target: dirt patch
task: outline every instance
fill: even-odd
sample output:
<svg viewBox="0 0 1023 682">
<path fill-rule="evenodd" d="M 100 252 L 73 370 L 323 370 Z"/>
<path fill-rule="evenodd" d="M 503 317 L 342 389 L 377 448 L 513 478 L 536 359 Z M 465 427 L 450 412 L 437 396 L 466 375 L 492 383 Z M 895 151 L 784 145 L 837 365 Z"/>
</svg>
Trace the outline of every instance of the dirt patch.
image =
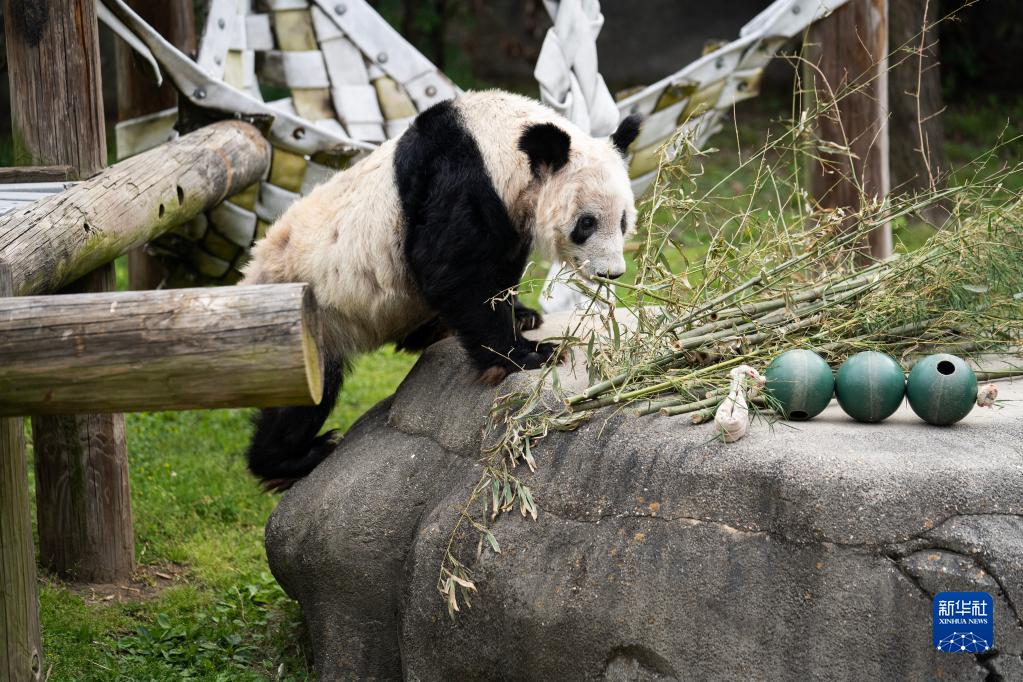
<svg viewBox="0 0 1023 682">
<path fill-rule="evenodd" d="M 84 584 L 65 582 L 52 577 L 42 578 L 53 585 L 62 587 L 82 597 L 87 603 L 126 602 L 147 602 L 157 597 L 163 590 L 172 585 L 184 582 L 187 566 L 168 562 L 167 564 L 139 566 L 129 580 L 112 583 L 102 583 Z"/>
</svg>

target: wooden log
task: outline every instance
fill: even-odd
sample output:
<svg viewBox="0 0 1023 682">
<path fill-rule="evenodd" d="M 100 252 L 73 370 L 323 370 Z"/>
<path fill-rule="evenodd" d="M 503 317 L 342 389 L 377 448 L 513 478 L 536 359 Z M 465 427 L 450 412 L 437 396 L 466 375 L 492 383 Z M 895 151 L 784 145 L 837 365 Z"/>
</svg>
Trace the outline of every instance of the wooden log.
<svg viewBox="0 0 1023 682">
<path fill-rule="evenodd" d="M 887 0 L 850 0 L 830 15 L 812 25 L 804 44 L 804 56 L 808 65 L 804 70 L 808 90 L 813 91 L 824 112 L 817 120 L 817 136 L 834 152 L 821 152 L 822 162 L 810 171 L 811 192 L 821 207 L 857 210 L 867 202 L 887 197 L 890 186 L 889 171 L 887 49 Z M 872 258 L 883 258 L 892 254 L 891 225 L 883 225 L 870 234 L 867 249 Z"/>
<path fill-rule="evenodd" d="M 170 80 L 157 85 L 149 68 L 142 65 L 132 49 L 122 41 L 117 41 L 117 86 L 118 120 L 123 122 L 177 106 L 178 94 Z M 129 0 L 127 4 L 168 41 L 187 54 L 194 54 L 196 40 L 193 4 L 192 0 L 165 0 L 159 3 L 148 0 Z M 128 252 L 128 287 L 133 290 L 156 289 L 162 284 L 167 274 L 165 266 L 154 256 L 147 253 L 144 247 L 138 247 Z M 137 153 L 139 149 L 122 147 L 122 135 L 117 136 L 117 157 L 122 159 Z"/>
<path fill-rule="evenodd" d="M 0 418 L 0 679 L 17 682 L 42 680 L 42 652 L 39 623 L 35 555 L 32 536 L 30 498 L 27 471 L 23 418 Z M 0 261 L 0 301 L 13 293 L 13 283 L 8 266 Z"/>
<path fill-rule="evenodd" d="M 317 404 L 322 396 L 319 329 L 314 296 L 307 284 L 289 284 L 10 298 L 0 300 L 0 415 L 48 414 Z"/>
<path fill-rule="evenodd" d="M 221 121 L 114 165 L 96 177 L 64 192 L 0 217 L 0 257 L 12 264 L 16 291 L 23 295 L 53 292 L 120 255 L 211 208 L 233 194 L 257 182 L 269 166 L 269 147 L 256 128 L 241 121 Z"/>
<path fill-rule="evenodd" d="M 69 165 L 77 178 L 91 178 L 105 166 L 107 156 L 96 8 L 94 0 L 49 0 L 42 2 L 3 0 L 5 19 L 15 153 L 20 165 Z M 128 482 L 127 459 L 122 414 L 33 419 L 38 523 L 42 563 L 64 577 L 102 581 L 128 578 L 135 567 Z M 78 279 L 81 287 L 113 288 L 114 272 L 110 259 L 96 260 L 54 284 L 54 289 Z M 55 236 L 30 222 L 19 227 L 45 258 L 49 256 L 46 240 Z M 19 274 L 28 255 L 15 251 L 11 256 L 16 290 L 22 290 Z M 72 490 L 68 503 L 53 501 L 70 489 L 57 487 L 69 479 L 86 482 Z"/>
<path fill-rule="evenodd" d="M 60 166 L 31 166 L 9 167 L 0 168 L 0 184 L 64 182 L 73 178 L 74 174 L 70 166 L 62 165 Z"/>
</svg>

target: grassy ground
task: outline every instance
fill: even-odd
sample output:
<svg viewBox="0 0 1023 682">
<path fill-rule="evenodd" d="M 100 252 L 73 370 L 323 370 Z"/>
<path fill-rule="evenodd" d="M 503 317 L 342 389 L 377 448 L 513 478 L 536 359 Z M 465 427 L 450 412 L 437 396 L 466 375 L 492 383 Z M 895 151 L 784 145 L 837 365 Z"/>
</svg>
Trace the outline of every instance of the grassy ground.
<svg viewBox="0 0 1023 682">
<path fill-rule="evenodd" d="M 223 680 L 306 679 L 310 676 L 305 638 L 297 606 L 286 597 L 268 573 L 262 538 L 263 525 L 277 498 L 261 493 L 246 473 L 241 458 L 249 432 L 247 410 L 127 415 L 135 534 L 141 569 L 137 581 L 125 589 L 78 590 L 43 576 L 41 594 L 43 641 L 51 680 Z M 332 427 L 347 428 L 369 407 L 392 392 L 414 362 L 414 357 L 385 349 L 360 359 L 329 422 Z M 954 107 L 946 116 L 951 161 L 958 166 L 970 161 L 1011 120 L 1017 135 L 1023 119 L 1023 104 Z M 740 131 L 726 130 L 712 142 L 721 150 L 707 160 L 703 184 L 720 180 L 733 168 L 740 147 L 745 155 L 762 140 L 770 115 L 741 113 Z M 899 223 L 896 234 L 911 248 L 927 236 L 927 228 Z M 688 255 L 697 255 L 704 241 L 698 229 L 683 235 Z M 740 174 L 730 180 L 736 192 L 751 178 Z M 1018 161 L 1019 145 L 1003 154 Z M 539 263 L 531 274 L 541 278 L 545 268 Z"/>
</svg>

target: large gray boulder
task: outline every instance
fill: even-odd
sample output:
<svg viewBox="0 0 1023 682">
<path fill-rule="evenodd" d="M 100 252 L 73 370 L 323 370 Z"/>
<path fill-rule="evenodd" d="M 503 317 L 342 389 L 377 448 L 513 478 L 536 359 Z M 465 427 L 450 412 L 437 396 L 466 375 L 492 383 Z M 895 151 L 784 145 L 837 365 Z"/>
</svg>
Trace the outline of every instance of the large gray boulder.
<svg viewBox="0 0 1023 682">
<path fill-rule="evenodd" d="M 531 487 L 540 512 L 535 523 L 515 514 L 501 515 L 492 528 L 503 550 L 476 558 L 476 535 L 466 534 L 455 543 L 455 552 L 470 568 L 480 593 L 453 623 L 437 590 L 439 571 L 459 509 L 479 477 L 482 429 L 496 390 L 479 385 L 455 340 L 430 347 L 394 396 L 373 408 L 344 438 L 335 454 L 286 494 L 267 524 L 266 547 L 274 576 L 303 607 L 321 679 L 376 679 L 851 680 L 1022 680 L 1023 669 L 1023 424 L 1023 402 L 998 411 L 978 410 L 953 428 L 928 427 L 904 408 L 880 426 L 856 425 L 834 406 L 810 423 L 754 427 L 750 435 L 733 445 L 714 442 L 712 425 L 692 426 L 684 418 L 642 417 L 604 412 L 573 433 L 552 433 L 535 452 L 539 471 L 518 470 Z M 931 597 L 939 591 L 988 591 L 995 597 L 996 651 L 981 655 L 939 653 L 931 645 Z M 504 393 L 529 377 L 514 374 L 497 390 Z M 1018 385 L 1002 385 L 1003 397 L 1023 399 Z"/>
</svg>

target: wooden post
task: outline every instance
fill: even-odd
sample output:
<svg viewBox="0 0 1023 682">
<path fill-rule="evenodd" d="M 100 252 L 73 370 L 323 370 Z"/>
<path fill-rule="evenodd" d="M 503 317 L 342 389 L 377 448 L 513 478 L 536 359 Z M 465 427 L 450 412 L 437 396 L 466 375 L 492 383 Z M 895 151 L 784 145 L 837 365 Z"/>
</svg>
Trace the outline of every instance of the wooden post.
<svg viewBox="0 0 1023 682">
<path fill-rule="evenodd" d="M 0 416 L 150 410 L 199 409 L 252 406 L 311 405 L 318 403 L 322 394 L 319 331 L 315 299 L 307 283 L 279 284 L 72 295 L 0 298 Z"/>
<path fill-rule="evenodd" d="M 901 193 L 939 189 L 949 168 L 944 141 L 943 113 L 944 108 L 939 61 L 939 0 L 889 0 L 889 41 L 893 64 L 889 73 L 890 137 L 891 143 L 890 162 L 893 191 Z M 949 216 L 948 207 L 938 204 L 922 209 L 921 214 L 925 220 L 937 226 L 942 226 Z"/>
<path fill-rule="evenodd" d="M 26 462 L 23 418 L 0 418 L 0 679 L 17 682 L 42 680 L 42 654 L 39 623 L 35 555 L 32 537 L 30 502 Z M 13 283 L 9 268 L 0 260 L 0 300 L 13 294 Z"/>
<path fill-rule="evenodd" d="M 3 0 L 16 163 L 28 165 L 69 165 L 78 178 L 89 178 L 105 166 L 107 151 L 102 99 L 97 18 L 95 0 L 48 0 L 44 2 L 19 2 Z M 43 417 L 32 420 L 35 446 L 37 515 L 42 564 L 64 577 L 87 581 L 109 581 L 128 578 L 135 567 L 123 415 L 92 415 L 84 417 Z M 112 263 L 82 282 L 80 287 L 101 290 L 114 285 Z"/>
<path fill-rule="evenodd" d="M 804 45 L 807 66 L 804 70 L 807 89 L 814 91 L 819 104 L 825 111 L 818 119 L 818 138 L 835 151 L 822 153 L 822 162 L 810 171 L 811 192 L 822 207 L 857 210 L 867 202 L 886 197 L 890 188 L 888 126 L 888 65 L 887 0 L 851 0 L 830 15 L 812 25 Z M 885 225 L 874 230 L 869 236 L 869 255 L 874 258 L 885 258 L 892 253 L 891 225 Z"/>
<path fill-rule="evenodd" d="M 157 87 L 149 68 L 142 68 L 132 48 L 118 39 L 116 48 L 117 56 L 117 84 L 118 120 L 122 122 L 177 106 L 177 92 L 169 80 Z M 194 13 L 192 0 L 164 0 L 160 3 L 149 0 L 128 0 L 127 4 L 167 40 L 186 53 L 192 54 L 196 48 Z M 143 246 L 128 252 L 128 287 L 133 290 L 156 289 L 166 277 L 166 269 L 158 259 L 146 253 Z M 138 152 L 138 149 L 122 149 L 118 140 L 117 157 L 121 159 Z"/>
</svg>

